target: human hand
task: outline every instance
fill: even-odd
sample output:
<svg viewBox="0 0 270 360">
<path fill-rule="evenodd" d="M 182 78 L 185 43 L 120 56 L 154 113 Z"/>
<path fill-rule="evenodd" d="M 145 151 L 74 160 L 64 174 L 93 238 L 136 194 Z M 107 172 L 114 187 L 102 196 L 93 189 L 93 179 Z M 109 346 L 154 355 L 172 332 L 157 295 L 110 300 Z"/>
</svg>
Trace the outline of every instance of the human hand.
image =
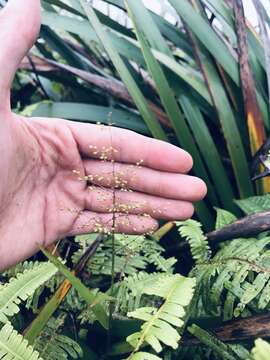
<svg viewBox="0 0 270 360">
<path fill-rule="evenodd" d="M 22 59 L 36 39 L 40 25 L 40 0 L 10 0 L 5 9 L 0 12 L 0 39 L 1 43 L 0 66 L 0 169 L 0 269 L 6 268 L 34 254 L 40 245 L 47 246 L 63 237 L 102 230 L 109 231 L 114 227 L 116 232 L 132 233 L 139 234 L 154 230 L 158 227 L 157 219 L 175 220 L 190 218 L 194 212 L 192 202 L 202 199 L 206 193 L 206 187 L 203 180 L 185 174 L 192 168 L 192 158 L 185 151 L 167 143 L 145 137 L 130 131 L 104 126 L 76 123 L 60 119 L 42 118 L 25 118 L 12 113 L 10 107 L 10 88 L 15 73 Z"/>
</svg>

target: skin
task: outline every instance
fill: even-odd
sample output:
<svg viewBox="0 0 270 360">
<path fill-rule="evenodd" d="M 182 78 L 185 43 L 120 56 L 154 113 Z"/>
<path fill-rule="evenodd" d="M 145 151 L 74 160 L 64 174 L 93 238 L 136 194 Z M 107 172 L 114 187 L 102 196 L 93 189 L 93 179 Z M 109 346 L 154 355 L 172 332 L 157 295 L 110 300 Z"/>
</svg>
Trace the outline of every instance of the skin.
<svg viewBox="0 0 270 360">
<path fill-rule="evenodd" d="M 38 251 L 40 245 L 47 246 L 64 237 L 96 231 L 100 227 L 110 230 L 113 224 L 117 231 L 132 234 L 139 234 L 156 229 L 158 225 L 157 220 L 162 218 L 168 220 L 190 218 L 194 212 L 192 202 L 200 200 L 206 195 L 206 187 L 203 181 L 186 173 L 192 168 L 192 157 L 183 150 L 170 144 L 148 138 L 126 130 L 96 125 L 75 123 L 61 119 L 27 118 L 12 113 L 10 106 L 10 89 L 14 75 L 22 59 L 32 46 L 38 35 L 40 24 L 40 0 L 10 0 L 7 6 L 0 13 L 0 41 L 1 45 L 0 60 L 0 200 L 0 269 L 3 270 L 32 255 Z M 132 191 L 111 190 L 117 184 L 116 177 L 120 183 L 120 187 L 129 187 Z M 112 162 L 99 160 L 105 153 Z M 113 218 L 112 211 L 113 203 L 117 212 Z M 91 179 L 90 189 L 87 179 Z"/>
</svg>

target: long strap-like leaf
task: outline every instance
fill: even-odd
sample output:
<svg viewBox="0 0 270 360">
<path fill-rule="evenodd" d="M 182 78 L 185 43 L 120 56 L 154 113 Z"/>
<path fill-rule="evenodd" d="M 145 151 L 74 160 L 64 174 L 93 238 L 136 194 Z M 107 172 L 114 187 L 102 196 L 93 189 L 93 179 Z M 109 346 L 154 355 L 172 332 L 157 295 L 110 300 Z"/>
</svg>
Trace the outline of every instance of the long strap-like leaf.
<svg viewBox="0 0 270 360">
<path fill-rule="evenodd" d="M 103 29 L 101 24 L 93 9 L 87 1 L 83 0 L 79 0 L 89 20 L 96 32 L 105 49 L 109 55 L 113 63 L 119 74 L 129 91 L 134 100 L 134 101 L 152 134 L 155 137 L 162 140 L 168 140 L 167 136 L 159 123 L 155 118 L 144 97 L 136 82 L 134 80 L 128 69 L 121 58 L 119 54 L 116 50 L 112 45 L 110 39 L 107 34 Z"/>
<path fill-rule="evenodd" d="M 84 299 L 91 308 L 97 319 L 104 328 L 108 329 L 108 317 L 104 308 L 100 303 L 101 301 L 112 300 L 109 296 L 105 294 L 100 292 L 96 294 L 85 286 L 80 279 L 75 276 L 65 265 L 61 263 L 62 262 L 52 255 L 46 250 L 42 248 L 41 250 L 44 254 L 58 269 L 66 278 L 78 292 L 80 296 Z"/>
</svg>

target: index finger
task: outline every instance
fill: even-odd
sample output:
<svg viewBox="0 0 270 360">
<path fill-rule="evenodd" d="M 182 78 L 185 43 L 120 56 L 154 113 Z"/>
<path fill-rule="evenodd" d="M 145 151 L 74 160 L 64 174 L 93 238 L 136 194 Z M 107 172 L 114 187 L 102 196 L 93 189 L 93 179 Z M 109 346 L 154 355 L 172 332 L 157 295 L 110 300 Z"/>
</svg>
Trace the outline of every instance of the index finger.
<svg viewBox="0 0 270 360">
<path fill-rule="evenodd" d="M 69 122 L 69 126 L 77 143 L 80 153 L 85 157 L 107 160 L 113 160 L 124 163 L 142 165 L 153 169 L 170 172 L 186 173 L 191 169 L 193 164 L 192 157 L 186 151 L 171 144 L 144 136 L 131 131 L 110 126 L 86 124 L 81 123 Z"/>
</svg>

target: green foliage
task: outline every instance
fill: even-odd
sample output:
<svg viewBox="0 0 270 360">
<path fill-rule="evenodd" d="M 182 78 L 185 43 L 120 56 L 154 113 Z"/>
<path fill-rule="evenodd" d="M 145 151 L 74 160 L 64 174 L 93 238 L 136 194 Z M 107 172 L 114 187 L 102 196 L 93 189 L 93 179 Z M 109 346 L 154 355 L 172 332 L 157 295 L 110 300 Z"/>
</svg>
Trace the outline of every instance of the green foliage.
<svg viewBox="0 0 270 360">
<path fill-rule="evenodd" d="M 233 239 L 211 247 L 201 228 L 209 231 L 214 225 L 213 206 L 217 209 L 216 230 L 235 221 L 240 207 L 246 215 L 269 209 L 269 195 L 253 197 L 256 192 L 250 180 L 249 166 L 251 155 L 248 133 L 254 131 L 248 124 L 243 113 L 244 105 L 241 94 L 234 15 L 228 1 L 205 0 L 199 1 L 169 1 L 179 15 L 174 24 L 162 17 L 147 10 L 142 1 L 105 0 L 111 7 L 103 13 L 92 8 L 87 1 L 67 0 L 43 0 L 42 28 L 39 41 L 31 52 L 34 67 L 26 72 L 19 70 L 14 83 L 12 100 L 15 110 L 29 116 L 62 117 L 76 121 L 109 123 L 167 140 L 190 151 L 195 161 L 193 173 L 204 179 L 209 187 L 206 200 L 196 204 L 196 213 L 201 223 L 191 220 L 177 223 L 179 234 L 190 244 L 192 260 L 180 242 L 180 251 L 174 251 L 171 258 L 170 237 L 160 244 L 150 237 L 118 235 L 106 238 L 82 271 L 80 280 L 56 259 L 47 254 L 64 275 L 58 275 L 45 269 L 54 267 L 50 263 L 22 263 L 1 276 L 0 297 L 0 319 L 5 322 L 11 317 L 16 329 L 25 329 L 33 319 L 33 312 L 40 310 L 55 293 L 65 276 L 65 290 L 72 284 L 72 290 L 64 291 L 55 300 L 54 317 L 33 344 L 44 359 L 67 359 L 81 356 L 81 344 L 86 359 L 110 358 L 110 348 L 116 348 L 113 359 L 127 358 L 135 360 L 179 360 L 248 359 L 247 351 L 239 342 L 234 346 L 223 343 L 207 331 L 209 323 L 221 326 L 223 321 L 270 311 L 270 241 L 264 232 L 257 237 Z M 255 80 L 257 97 L 264 122 L 265 133 L 269 135 L 269 118 L 264 51 L 260 39 L 248 25 L 247 30 L 252 74 Z M 95 234 L 76 238 L 74 245 L 69 239 L 57 248 L 71 269 L 95 239 Z M 7 323 L 0 331 L 0 344 L 5 337 L 9 347 L 2 359 L 25 359 L 14 355 L 23 340 Z M 188 323 L 190 331 L 201 343 L 197 346 L 181 346 L 179 340 Z M 267 359 L 267 345 L 260 339 L 250 356 L 257 360 L 262 353 Z M 115 6 L 120 9 L 122 22 L 112 20 Z M 33 54 L 42 57 L 46 66 L 41 66 Z M 100 329 L 98 321 L 110 329 Z M 39 277 L 35 278 L 34 271 L 40 269 Z M 179 270 L 189 276 L 185 277 L 178 274 Z M 134 319 L 127 319 L 127 314 L 133 314 Z M 128 20 L 127 8 L 131 16 L 131 24 Z M 135 350 L 125 340 L 127 336 Z M 61 322 L 66 315 L 70 321 Z M 151 352 L 162 350 L 158 356 Z M 54 66 L 47 62 L 54 59 Z M 179 238 L 172 240 L 178 245 Z M 234 202 L 234 196 L 241 199 Z M 27 359 L 32 358 L 27 351 Z"/>
<path fill-rule="evenodd" d="M 235 351 L 233 347 L 229 345 L 224 344 L 224 343 L 213 336 L 206 331 L 202 329 L 198 326 L 194 324 L 192 326 L 188 328 L 188 330 L 191 334 L 197 338 L 204 344 L 211 349 L 218 355 L 220 359 L 229 360 L 245 360 L 248 355 L 248 351 L 244 350 L 243 349 L 240 353 L 239 351 Z"/>
<path fill-rule="evenodd" d="M 165 273 L 152 273 L 150 274 L 142 271 L 126 277 L 120 282 L 116 284 L 113 289 L 113 293 L 116 299 L 115 309 L 115 313 L 126 314 L 135 310 L 140 306 L 146 306 L 152 303 L 152 298 L 144 296 L 145 292 L 144 291 L 155 282 L 162 280 L 162 279 L 168 275 Z"/>
<path fill-rule="evenodd" d="M 138 352 L 134 354 L 128 359 L 133 360 L 161 360 L 161 358 L 155 355 L 149 353 L 143 352 Z"/>
<path fill-rule="evenodd" d="M 267 342 L 261 339 L 257 339 L 255 342 L 255 346 L 252 350 L 250 359 L 255 360 L 268 360 L 270 355 L 270 344 Z"/>
<path fill-rule="evenodd" d="M 267 195 L 251 197 L 241 200 L 237 200 L 235 201 L 236 203 L 241 209 L 247 215 L 256 213 L 261 211 L 265 211 L 269 210 L 270 206 L 270 194 L 265 194 Z"/>
<path fill-rule="evenodd" d="M 269 257 L 270 253 L 268 249 L 270 242 L 270 237 L 264 236 L 258 238 L 238 239 L 232 240 L 223 244 L 213 257 L 209 258 L 209 246 L 200 228 L 200 224 L 192 220 L 185 221 L 187 222 L 178 223 L 180 235 L 188 239 L 195 265 L 191 272 L 192 276 L 196 275 L 197 281 L 196 294 L 192 309 L 192 316 L 197 316 L 200 314 L 205 314 L 217 316 L 223 316 L 224 320 L 233 319 L 231 318 L 249 314 L 252 309 L 259 311 L 267 309 L 270 301 L 269 292 L 270 266 Z M 224 225 L 235 220 L 234 216 L 227 212 L 219 211 L 217 218 L 217 229 L 222 221 Z"/>
<path fill-rule="evenodd" d="M 97 306 L 101 306 L 105 317 L 109 316 L 109 309 L 112 304 L 112 319 L 125 322 L 128 316 L 136 321 L 136 330 L 128 330 L 122 337 L 127 337 L 124 349 L 115 354 L 129 354 L 128 359 L 160 359 L 167 354 L 174 360 L 172 349 L 177 349 L 179 359 L 192 356 L 198 360 L 211 359 L 210 353 L 222 359 L 246 359 L 252 356 L 241 344 L 231 345 L 223 343 L 207 331 L 194 324 L 188 328 L 190 333 L 197 337 L 204 346 L 198 353 L 193 347 L 181 348 L 179 341 L 187 323 L 213 316 L 221 321 L 269 310 L 270 302 L 270 237 L 263 233 L 258 238 L 234 239 L 223 243 L 215 249 L 210 250 L 210 246 L 201 228 L 201 224 L 193 220 L 177 222 L 178 230 L 182 237 L 186 238 L 191 248 L 192 259 L 194 263 L 188 277 L 172 273 L 175 269 L 175 259 L 164 258 L 164 247 L 155 241 L 155 237 L 116 235 L 113 242 L 113 235 L 108 236 L 84 269 L 84 276 L 93 275 L 85 282 L 92 288 L 91 281 L 98 285 L 95 290 L 89 291 L 60 261 L 45 252 L 54 264 L 36 262 L 22 263 L 2 275 L 9 280 L 0 290 L 9 312 L 3 311 L 4 316 L 12 316 L 18 313 L 21 301 L 29 300 L 36 291 L 37 303 L 46 291 L 54 292 L 59 283 L 57 268 L 75 286 L 67 295 L 54 317 L 50 319 L 45 328 L 33 342 L 34 347 L 43 359 L 75 359 L 82 356 L 82 349 L 77 341 L 65 334 L 66 318 L 75 312 L 79 327 L 88 333 L 95 331 L 95 322 L 100 320 L 100 309 L 96 312 Z M 75 245 L 81 248 L 74 252 L 71 258 L 75 264 L 97 237 L 93 234 L 76 237 Z M 107 294 L 100 292 L 103 282 L 108 276 L 112 261 L 109 255 L 113 250 L 114 243 L 115 258 L 119 257 L 117 270 L 118 278 L 114 284 L 106 285 Z M 9 335 L 2 338 L 9 344 L 8 352 L 14 351 L 14 342 L 10 340 L 16 335 L 26 347 L 27 342 L 8 324 L 8 328 L 2 328 L 2 332 L 8 329 Z M 218 210 L 216 228 L 236 220 L 232 214 L 223 210 Z M 7 290 L 11 295 L 7 299 Z M 169 266 L 159 266 L 163 263 Z M 34 304 L 28 303 L 33 308 Z"/>
<path fill-rule="evenodd" d="M 270 242 L 270 238 L 266 237 L 259 240 L 254 238 L 244 239 L 236 239 L 224 245 L 210 261 L 204 264 L 200 264 L 193 269 L 192 273 L 197 274 L 198 288 L 197 286 L 198 300 L 200 298 L 207 313 L 215 315 L 219 315 L 223 314 L 224 319 L 230 319 L 234 316 L 239 316 L 248 304 L 252 303 L 255 298 L 260 294 L 264 298 L 260 302 L 267 306 L 264 289 L 267 284 L 269 268 L 266 263 L 269 262 L 269 251 L 265 251 Z M 240 301 L 237 305 L 234 303 Z"/>
<path fill-rule="evenodd" d="M 108 11 L 98 12 L 85 1 L 70 1 L 42 0 L 43 9 L 41 39 L 31 53 L 55 61 L 55 66 L 47 70 L 37 63 L 31 75 L 38 76 L 42 86 L 35 92 L 32 83 L 23 71 L 18 74 L 14 88 L 18 89 L 31 84 L 31 91 L 24 101 L 18 101 L 19 96 L 14 98 L 14 104 L 20 110 L 34 102 L 39 104 L 27 110 L 27 114 L 61 117 L 90 122 L 100 121 L 106 124 L 111 121 L 116 125 L 171 141 L 191 152 L 194 159 L 194 173 L 205 180 L 208 186 L 208 199 L 196 206 L 197 215 L 209 229 L 213 223 L 213 217 L 208 205 L 224 208 L 232 212 L 238 211 L 232 198 L 255 195 L 250 179 L 249 166 L 251 155 L 247 133 L 253 131 L 245 120 L 236 50 L 237 45 L 233 11 L 226 1 L 204 1 L 191 3 L 185 0 L 181 6 L 175 0 L 170 3 L 179 16 L 179 23 L 184 20 L 185 26 L 177 26 L 162 17 L 147 10 L 142 1 L 104 1 L 103 5 Z M 267 102 L 266 67 L 262 43 L 249 26 L 247 27 L 251 69 L 255 80 L 257 96 L 267 135 L 269 131 Z M 121 21 L 113 15 L 116 6 L 122 14 Z M 128 20 L 127 9 L 130 15 L 135 34 Z M 216 19 L 214 23 L 208 21 L 211 15 Z M 189 33 L 193 34 L 194 39 L 189 37 Z"/>
<path fill-rule="evenodd" d="M 53 276 L 57 273 L 57 268 L 53 264 L 49 263 L 35 263 L 27 264 L 27 268 L 21 273 L 17 273 L 15 277 L 10 279 L 8 283 L 1 285 L 0 290 L 0 322 L 7 322 L 8 318 L 19 312 L 19 307 L 20 303 L 28 298 L 33 295 L 36 290 L 40 287 Z"/>
<path fill-rule="evenodd" d="M 147 125 L 153 136 L 163 140 L 167 140 L 167 137 L 162 128 L 160 124 L 155 121 L 155 118 L 152 112 L 139 88 L 117 50 L 112 46 L 110 38 L 104 30 L 97 16 L 92 8 L 88 4 L 85 0 L 80 0 L 81 5 L 84 11 L 88 18 L 91 25 L 95 30 L 96 33 L 110 57 L 114 65 L 134 100 L 134 101 L 145 121 Z"/>
<path fill-rule="evenodd" d="M 95 315 L 97 319 L 103 327 L 108 328 L 108 317 L 103 307 L 100 303 L 103 300 L 110 300 L 110 298 L 104 294 L 100 292 L 99 293 L 95 293 L 89 289 L 74 275 L 69 270 L 62 262 L 52 255 L 46 250 L 42 248 L 42 251 L 45 255 L 58 269 L 70 282 L 78 292 L 82 298 L 91 308 Z"/>
<path fill-rule="evenodd" d="M 0 355 L 1 359 L 6 360 L 42 360 L 37 351 L 35 351 L 32 347 L 28 345 L 27 341 L 19 334 L 13 328 L 8 322 L 0 331 Z"/>
<path fill-rule="evenodd" d="M 223 227 L 232 223 L 237 220 L 236 216 L 228 211 L 227 210 L 216 208 L 217 214 L 215 228 L 217 230 L 223 228 Z"/>
<path fill-rule="evenodd" d="M 114 244 L 111 237 L 108 237 L 101 245 L 87 266 L 89 272 L 94 275 L 111 275 L 112 259 L 112 249 L 114 245 L 114 260 L 115 272 L 123 275 L 125 274 L 130 275 L 139 270 L 145 270 L 150 265 L 154 265 L 157 271 L 172 272 L 176 259 L 173 257 L 166 259 L 163 255 L 164 249 L 158 242 L 153 239 L 148 239 L 144 236 L 117 234 L 115 234 Z M 95 237 L 87 235 L 83 235 L 81 236 L 77 236 L 75 241 L 80 245 L 81 249 L 74 253 L 73 258 L 72 256 L 73 263 L 76 263 L 84 251 L 84 249 L 94 241 Z"/>
<path fill-rule="evenodd" d="M 54 360 L 58 360 L 77 359 L 82 357 L 83 353 L 81 348 L 76 341 L 64 335 L 58 334 L 64 322 L 62 318 L 58 317 L 57 319 L 53 318 L 50 319 L 46 327 L 42 332 L 35 342 L 35 350 L 37 350 L 42 358 L 47 359 Z"/>
<path fill-rule="evenodd" d="M 179 105 L 169 84 L 161 66 L 150 49 L 154 49 L 163 52 L 173 60 L 173 56 L 165 41 L 160 34 L 157 26 L 141 0 L 134 1 L 130 0 L 126 0 L 125 2 L 128 12 L 133 23 L 137 38 L 141 48 L 146 64 L 147 68 L 155 83 L 157 91 L 164 109 L 165 109 L 178 141 L 183 147 L 193 155 L 194 163 L 193 171 L 197 174 L 203 174 L 209 188 L 210 193 L 211 191 L 211 184 L 205 171 L 202 160 L 198 151 L 193 137 L 186 120 L 180 109 Z M 149 26 L 145 26 L 146 22 Z"/>
<path fill-rule="evenodd" d="M 183 222 L 176 222 L 180 235 L 188 240 L 190 246 L 193 259 L 198 263 L 205 262 L 210 258 L 211 254 L 209 245 L 207 239 L 204 235 L 201 229 L 201 224 L 194 220 L 187 220 Z"/>
<path fill-rule="evenodd" d="M 175 349 L 178 347 L 180 336 L 175 327 L 180 328 L 184 325 L 183 319 L 185 315 L 184 307 L 186 307 L 190 302 L 192 298 L 195 284 L 195 280 L 191 278 L 186 278 L 177 274 L 175 275 L 165 276 L 144 289 L 143 292 L 148 295 L 160 296 L 164 301 L 160 307 L 146 307 L 140 308 L 128 314 L 128 316 L 145 321 L 140 331 L 130 335 L 127 339 L 134 349 L 133 353 L 139 351 L 143 344 L 146 342 L 158 353 L 162 351 L 162 343 Z"/>
</svg>

